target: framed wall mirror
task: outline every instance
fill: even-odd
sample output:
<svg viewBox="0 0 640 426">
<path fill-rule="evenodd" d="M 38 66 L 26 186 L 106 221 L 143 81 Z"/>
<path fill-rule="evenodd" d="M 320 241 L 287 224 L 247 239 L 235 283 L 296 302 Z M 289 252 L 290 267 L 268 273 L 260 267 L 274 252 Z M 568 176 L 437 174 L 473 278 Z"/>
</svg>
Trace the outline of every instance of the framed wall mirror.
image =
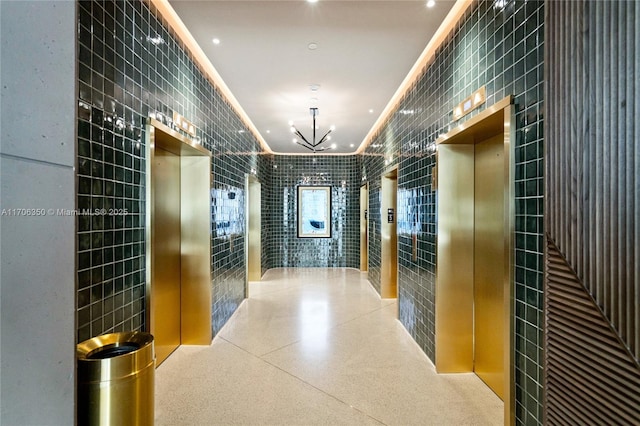
<svg viewBox="0 0 640 426">
<path fill-rule="evenodd" d="M 297 190 L 298 214 L 298 220 L 297 231 L 299 238 L 331 238 L 331 186 L 298 186 Z"/>
</svg>

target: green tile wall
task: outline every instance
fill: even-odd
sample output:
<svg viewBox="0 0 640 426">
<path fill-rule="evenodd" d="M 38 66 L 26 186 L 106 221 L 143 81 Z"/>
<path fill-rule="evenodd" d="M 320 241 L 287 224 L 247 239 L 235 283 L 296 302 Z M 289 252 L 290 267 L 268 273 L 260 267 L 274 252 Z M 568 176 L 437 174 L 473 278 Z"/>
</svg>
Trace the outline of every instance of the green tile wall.
<svg viewBox="0 0 640 426">
<path fill-rule="evenodd" d="M 78 208 L 106 208 L 127 209 L 129 213 L 123 216 L 79 216 L 77 226 L 78 250 L 77 341 L 105 333 L 126 330 L 141 330 L 145 328 L 145 164 L 145 122 L 151 114 L 170 126 L 174 110 L 195 123 L 201 143 L 213 153 L 212 227 L 213 309 L 213 330 L 218 331 L 244 298 L 245 277 L 244 248 L 242 242 L 244 238 L 244 208 L 240 208 L 244 195 L 245 175 L 254 171 L 257 175 L 262 170 L 259 145 L 215 86 L 211 84 L 153 7 L 142 1 L 128 0 L 78 1 L 78 120 L 77 165 Z"/>
<path fill-rule="evenodd" d="M 277 155 L 271 156 L 270 177 L 266 198 L 263 196 L 263 223 L 266 227 L 267 238 L 267 268 L 284 267 L 350 267 L 359 268 L 359 195 L 361 180 L 359 163 L 360 159 L 356 156 L 287 156 Z M 310 185 L 331 186 L 332 200 L 332 229 L 331 238 L 297 238 L 297 189 L 298 185 Z"/>
<path fill-rule="evenodd" d="M 516 96 L 516 261 L 515 274 L 517 422 L 521 424 L 536 424 L 542 421 L 541 393 L 542 333 L 542 153 L 543 3 L 539 1 L 480 1 L 473 4 L 363 156 L 259 156 L 260 147 L 218 91 L 206 78 L 154 10 L 142 1 L 79 1 L 78 6 L 78 208 L 127 208 L 130 213 L 124 217 L 78 217 L 78 341 L 110 331 L 144 329 L 144 265 L 144 124 L 150 113 L 170 118 L 175 110 L 195 123 L 203 145 L 213 152 L 212 245 L 214 332 L 220 329 L 244 297 L 245 270 L 243 244 L 230 244 L 244 239 L 244 209 L 238 209 L 238 200 L 243 200 L 245 175 L 254 172 L 263 183 L 263 235 L 263 268 L 290 266 L 359 267 L 359 188 L 364 179 L 370 186 L 370 281 L 379 291 L 380 257 L 380 177 L 388 167 L 397 164 L 399 168 L 400 320 L 427 354 L 433 359 L 436 198 L 430 187 L 435 138 L 452 127 L 451 109 L 475 89 L 486 84 L 489 106 L 510 93 Z M 326 184 L 333 186 L 333 238 L 300 242 L 295 233 L 295 187 L 301 183 Z M 417 232 L 419 254 L 416 263 L 410 257 L 411 233 Z M 232 232 L 228 218 L 236 211 L 238 218 Z"/>
<path fill-rule="evenodd" d="M 542 1 L 476 1 L 452 31 L 367 150 L 363 160 L 363 173 L 370 185 L 370 280 L 379 291 L 380 245 L 379 231 L 380 219 L 380 177 L 384 170 L 395 163 L 399 166 L 398 224 L 399 228 L 399 319 L 429 357 L 434 360 L 434 318 L 436 249 L 436 195 L 430 188 L 436 138 L 453 128 L 452 111 L 455 106 L 479 87 L 486 85 L 489 106 L 509 95 L 515 95 L 516 113 L 515 180 L 516 206 L 515 276 L 516 420 L 518 424 L 540 424 L 542 420 L 542 354 L 543 314 L 542 309 L 543 237 L 543 84 L 544 14 Z M 411 236 L 414 231 L 417 235 L 419 253 L 417 262 L 411 256 Z"/>
</svg>

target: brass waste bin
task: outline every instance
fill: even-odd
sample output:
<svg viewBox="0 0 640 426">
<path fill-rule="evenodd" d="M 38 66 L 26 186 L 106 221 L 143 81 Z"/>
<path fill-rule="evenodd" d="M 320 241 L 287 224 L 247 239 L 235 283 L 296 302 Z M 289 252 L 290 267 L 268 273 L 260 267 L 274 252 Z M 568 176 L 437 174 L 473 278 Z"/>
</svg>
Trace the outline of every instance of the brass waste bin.
<svg viewBox="0 0 640 426">
<path fill-rule="evenodd" d="M 85 341 L 77 345 L 77 419 L 79 425 L 154 425 L 154 391 L 155 355 L 152 334 L 140 332 L 122 332 L 99 336 Z"/>
</svg>

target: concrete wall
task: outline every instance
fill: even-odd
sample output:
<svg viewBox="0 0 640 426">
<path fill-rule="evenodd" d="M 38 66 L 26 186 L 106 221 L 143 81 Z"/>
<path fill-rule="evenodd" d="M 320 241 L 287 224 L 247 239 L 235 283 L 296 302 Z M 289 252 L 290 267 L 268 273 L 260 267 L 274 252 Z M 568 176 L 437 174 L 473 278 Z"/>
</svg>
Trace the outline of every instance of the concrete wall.
<svg viewBox="0 0 640 426">
<path fill-rule="evenodd" d="M 4 425 L 25 424 L 74 424 L 75 321 L 74 242 L 75 217 L 57 214 L 57 209 L 74 209 L 75 113 L 75 1 L 6 1 L 0 1 L 0 32 L 1 48 L 0 65 L 1 109 L 0 138 L 0 242 L 0 423 Z"/>
</svg>

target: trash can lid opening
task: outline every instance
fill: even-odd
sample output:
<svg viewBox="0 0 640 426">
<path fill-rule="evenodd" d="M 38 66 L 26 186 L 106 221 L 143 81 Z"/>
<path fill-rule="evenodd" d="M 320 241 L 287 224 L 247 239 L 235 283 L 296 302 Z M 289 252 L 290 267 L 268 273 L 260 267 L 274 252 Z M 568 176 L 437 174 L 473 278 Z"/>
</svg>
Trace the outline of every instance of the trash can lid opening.
<svg viewBox="0 0 640 426">
<path fill-rule="evenodd" d="M 112 358 L 118 356 L 127 354 L 137 350 L 141 347 L 138 343 L 132 342 L 123 342 L 125 343 L 113 344 L 104 346 L 97 349 L 89 353 L 86 357 L 86 359 L 105 359 Z"/>
</svg>

